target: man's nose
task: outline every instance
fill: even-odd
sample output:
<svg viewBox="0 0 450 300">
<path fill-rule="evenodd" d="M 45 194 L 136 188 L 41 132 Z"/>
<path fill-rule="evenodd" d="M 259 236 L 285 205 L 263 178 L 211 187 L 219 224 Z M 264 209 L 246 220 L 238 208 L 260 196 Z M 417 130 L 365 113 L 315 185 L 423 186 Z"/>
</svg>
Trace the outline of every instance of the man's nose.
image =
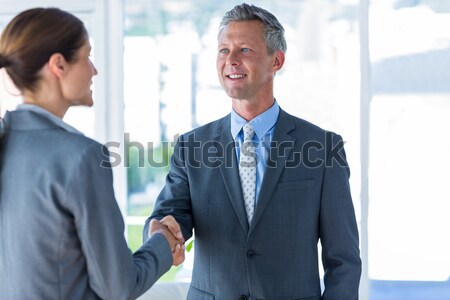
<svg viewBox="0 0 450 300">
<path fill-rule="evenodd" d="M 226 65 L 231 66 L 239 65 L 240 64 L 240 60 L 239 55 L 237 51 L 230 51 L 230 52 L 227 58 Z"/>
</svg>

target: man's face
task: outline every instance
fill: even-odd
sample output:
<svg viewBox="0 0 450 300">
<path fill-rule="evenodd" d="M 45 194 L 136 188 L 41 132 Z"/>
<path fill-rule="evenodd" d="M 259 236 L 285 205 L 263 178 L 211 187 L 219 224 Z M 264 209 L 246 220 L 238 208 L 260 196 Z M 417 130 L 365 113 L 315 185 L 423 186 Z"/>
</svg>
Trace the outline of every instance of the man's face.
<svg viewBox="0 0 450 300">
<path fill-rule="evenodd" d="M 273 94 L 273 80 L 275 71 L 279 70 L 274 66 L 276 58 L 276 53 L 269 56 L 263 35 L 263 24 L 258 21 L 243 21 L 241 22 L 230 22 L 222 31 L 219 36 L 218 42 L 217 69 L 220 82 L 228 96 L 233 99 L 242 100 L 247 100 L 253 102 Z"/>
</svg>

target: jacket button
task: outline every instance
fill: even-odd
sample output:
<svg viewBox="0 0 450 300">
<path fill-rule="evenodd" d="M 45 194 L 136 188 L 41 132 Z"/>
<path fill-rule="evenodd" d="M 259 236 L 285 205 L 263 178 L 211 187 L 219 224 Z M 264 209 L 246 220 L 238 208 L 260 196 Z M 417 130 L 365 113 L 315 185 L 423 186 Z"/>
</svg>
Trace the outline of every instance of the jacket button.
<svg viewBox="0 0 450 300">
<path fill-rule="evenodd" d="M 256 253 L 252 250 L 248 250 L 247 253 L 247 257 L 250 259 L 254 258 L 255 254 Z"/>
<path fill-rule="evenodd" d="M 248 297 L 245 295 L 241 295 L 239 298 L 239 300 L 248 300 Z"/>
</svg>

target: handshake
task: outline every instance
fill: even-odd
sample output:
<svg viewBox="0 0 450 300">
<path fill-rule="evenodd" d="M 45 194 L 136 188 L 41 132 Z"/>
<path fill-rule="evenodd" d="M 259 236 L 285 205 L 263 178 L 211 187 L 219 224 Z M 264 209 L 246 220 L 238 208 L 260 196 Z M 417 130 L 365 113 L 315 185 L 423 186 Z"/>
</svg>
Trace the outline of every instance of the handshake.
<svg viewBox="0 0 450 300">
<path fill-rule="evenodd" d="M 152 219 L 149 226 L 149 237 L 154 234 L 159 233 L 163 235 L 166 239 L 172 251 L 173 261 L 173 266 L 177 266 L 184 262 L 185 258 L 185 241 L 183 236 L 179 225 L 173 217 L 169 215 L 160 220 Z"/>
</svg>

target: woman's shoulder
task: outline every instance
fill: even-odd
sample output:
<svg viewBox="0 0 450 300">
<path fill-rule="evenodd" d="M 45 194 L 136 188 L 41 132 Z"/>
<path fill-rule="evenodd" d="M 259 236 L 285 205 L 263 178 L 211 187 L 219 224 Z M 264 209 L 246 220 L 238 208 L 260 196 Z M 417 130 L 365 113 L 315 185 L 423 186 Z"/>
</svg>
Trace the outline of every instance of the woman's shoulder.
<svg viewBox="0 0 450 300">
<path fill-rule="evenodd" d="M 59 151 L 70 153 L 75 156 L 85 159 L 90 158 L 98 160 L 98 159 L 102 160 L 106 157 L 109 157 L 109 153 L 106 146 L 90 138 L 83 135 L 78 134 L 69 132 L 61 132 L 60 146 Z"/>
</svg>

